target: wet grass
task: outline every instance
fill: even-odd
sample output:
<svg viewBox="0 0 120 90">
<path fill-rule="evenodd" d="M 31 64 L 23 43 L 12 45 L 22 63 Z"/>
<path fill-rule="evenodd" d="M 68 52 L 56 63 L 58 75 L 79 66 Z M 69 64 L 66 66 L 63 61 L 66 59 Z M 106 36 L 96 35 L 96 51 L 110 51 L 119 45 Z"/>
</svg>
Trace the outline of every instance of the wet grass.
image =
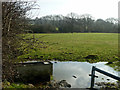
<svg viewBox="0 0 120 90">
<path fill-rule="evenodd" d="M 28 59 L 35 60 L 33 59 L 42 60 L 51 60 L 68 61 L 86 61 L 90 62 L 107 61 L 114 61 L 118 60 L 118 34 L 116 33 L 55 33 L 53 34 L 34 34 L 35 41 L 32 40 L 33 34 L 26 34 L 24 38 L 25 39 L 29 39 L 29 42 L 32 42 L 31 47 L 24 49 L 24 54 L 18 57 L 20 59 Z M 19 49 L 21 49 L 27 46 L 27 45 L 30 46 L 27 42 L 24 42 L 23 46 Z"/>
</svg>

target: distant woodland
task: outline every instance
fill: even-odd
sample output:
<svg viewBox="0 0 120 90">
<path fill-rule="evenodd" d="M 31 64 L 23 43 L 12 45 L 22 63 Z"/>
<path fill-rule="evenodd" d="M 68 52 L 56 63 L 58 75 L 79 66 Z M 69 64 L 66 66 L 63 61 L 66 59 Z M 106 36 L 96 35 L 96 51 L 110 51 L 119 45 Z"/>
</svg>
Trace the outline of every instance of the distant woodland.
<svg viewBox="0 0 120 90">
<path fill-rule="evenodd" d="M 74 33 L 72 32 L 81 33 L 91 33 L 89 32 L 94 33 L 117 33 L 118 31 L 118 20 L 114 18 L 107 18 L 106 20 L 100 19 L 95 20 L 90 14 L 79 15 L 75 13 L 70 13 L 66 16 L 60 15 L 50 15 L 39 18 L 32 19 L 28 19 L 29 23 L 30 32 L 32 31 L 34 33 Z"/>
</svg>

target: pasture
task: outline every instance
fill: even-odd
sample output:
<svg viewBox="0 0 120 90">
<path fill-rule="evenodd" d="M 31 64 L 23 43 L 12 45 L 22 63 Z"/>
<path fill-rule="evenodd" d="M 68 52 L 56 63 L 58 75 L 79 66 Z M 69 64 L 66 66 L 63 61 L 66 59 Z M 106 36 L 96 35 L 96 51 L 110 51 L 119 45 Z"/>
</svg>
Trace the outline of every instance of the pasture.
<svg viewBox="0 0 120 90">
<path fill-rule="evenodd" d="M 24 37 L 25 40 L 30 39 L 31 42 L 33 42 L 31 46 L 28 43 L 24 42 L 23 46 L 19 49 L 21 49 L 27 46 L 28 48 L 24 49 L 24 54 L 18 57 L 19 59 L 23 59 L 40 60 L 50 60 L 67 61 L 86 61 L 90 62 L 107 61 L 113 61 L 118 60 L 118 34 L 116 33 L 46 33 L 48 34 L 44 33 L 46 34 L 25 34 Z M 97 56 L 94 58 L 85 58 L 89 56 L 90 55 Z M 32 41 L 33 40 L 29 38 L 34 38 L 34 40 Z"/>
</svg>

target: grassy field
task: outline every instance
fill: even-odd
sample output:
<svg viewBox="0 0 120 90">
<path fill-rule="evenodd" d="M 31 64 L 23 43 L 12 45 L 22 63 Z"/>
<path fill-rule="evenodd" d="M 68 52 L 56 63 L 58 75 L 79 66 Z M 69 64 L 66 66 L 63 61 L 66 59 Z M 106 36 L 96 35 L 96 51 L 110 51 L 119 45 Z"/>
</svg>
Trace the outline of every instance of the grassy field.
<svg viewBox="0 0 120 90">
<path fill-rule="evenodd" d="M 32 43 L 33 42 L 31 46 L 29 44 L 28 46 L 30 46 L 29 49 L 24 49 L 25 53 L 17 58 L 24 59 L 30 59 L 47 60 L 51 60 L 68 61 L 87 61 L 91 62 L 106 61 L 113 61 L 118 59 L 118 34 L 116 33 L 55 33 L 53 34 L 34 34 L 35 41 L 32 41 L 32 39 L 30 39 Z M 24 39 L 28 39 L 33 37 L 33 34 L 26 34 L 24 38 Z M 24 42 L 23 47 L 20 48 L 22 49 L 26 46 L 27 46 L 27 43 Z M 90 55 L 96 56 L 92 58 L 86 58 Z"/>
</svg>

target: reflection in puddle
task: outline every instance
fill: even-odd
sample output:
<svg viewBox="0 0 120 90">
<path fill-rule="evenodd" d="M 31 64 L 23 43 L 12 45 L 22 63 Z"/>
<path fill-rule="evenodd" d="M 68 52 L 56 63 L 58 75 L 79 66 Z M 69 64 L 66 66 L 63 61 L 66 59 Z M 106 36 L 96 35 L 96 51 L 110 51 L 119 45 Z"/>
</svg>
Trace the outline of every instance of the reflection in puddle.
<svg viewBox="0 0 120 90">
<path fill-rule="evenodd" d="M 108 63 L 106 62 L 92 63 L 92 64 L 85 62 L 56 62 L 58 63 L 53 62 L 53 76 L 54 80 L 58 81 L 62 80 L 66 80 L 67 82 L 71 84 L 72 88 L 86 88 L 90 87 L 91 77 L 89 76 L 90 72 L 91 74 L 92 66 L 95 66 L 100 69 L 108 72 L 114 75 L 119 76 L 118 72 L 116 71 L 112 68 L 104 64 Z M 96 72 L 95 72 L 98 77 L 99 78 L 95 78 L 95 82 L 114 82 L 117 81 L 100 73 Z"/>
</svg>

